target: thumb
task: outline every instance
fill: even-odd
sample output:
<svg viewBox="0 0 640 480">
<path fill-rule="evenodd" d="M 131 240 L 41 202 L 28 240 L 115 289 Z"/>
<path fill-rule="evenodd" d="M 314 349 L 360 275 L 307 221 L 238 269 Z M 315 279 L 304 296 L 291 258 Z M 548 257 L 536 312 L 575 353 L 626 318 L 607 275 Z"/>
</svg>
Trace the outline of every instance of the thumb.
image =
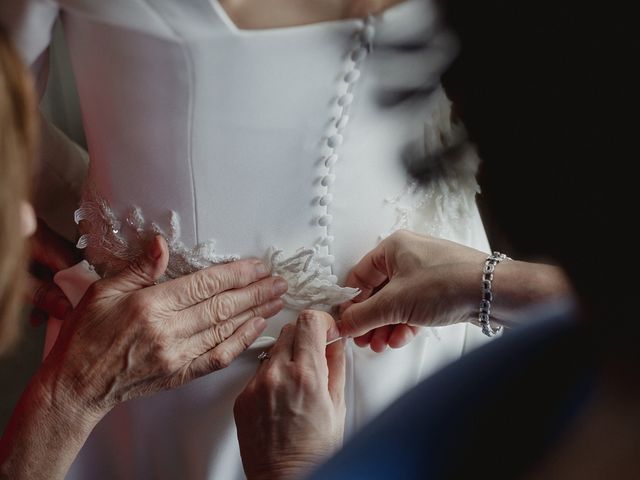
<svg viewBox="0 0 640 480">
<path fill-rule="evenodd" d="M 114 290 L 123 293 L 129 292 L 153 285 L 163 274 L 167 268 L 169 257 L 168 247 L 166 241 L 161 235 L 155 236 L 147 247 L 145 253 L 141 255 L 124 270 L 109 280 L 109 287 Z"/>
<path fill-rule="evenodd" d="M 397 323 L 397 319 L 394 319 L 392 314 L 393 302 L 390 300 L 394 297 L 388 284 L 387 286 L 363 302 L 353 304 L 343 311 L 338 322 L 338 326 L 341 336 L 346 337 L 358 337 L 374 329 L 385 325 Z"/>
</svg>

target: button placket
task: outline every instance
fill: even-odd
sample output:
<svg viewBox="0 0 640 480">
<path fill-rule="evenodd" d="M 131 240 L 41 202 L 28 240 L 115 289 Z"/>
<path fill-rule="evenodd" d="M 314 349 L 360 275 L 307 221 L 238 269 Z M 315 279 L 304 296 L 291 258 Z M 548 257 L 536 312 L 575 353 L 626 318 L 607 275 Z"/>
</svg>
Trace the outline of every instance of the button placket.
<svg viewBox="0 0 640 480">
<path fill-rule="evenodd" d="M 332 120 L 333 132 L 327 136 L 326 146 L 329 150 L 325 157 L 323 164 L 323 171 L 320 178 L 320 185 L 324 190 L 318 198 L 318 205 L 324 209 L 317 221 L 318 225 L 324 229 L 324 233 L 318 241 L 316 246 L 324 248 L 327 254 L 319 258 L 319 262 L 322 266 L 329 267 L 333 276 L 334 272 L 333 266 L 335 261 L 333 250 L 334 237 L 331 233 L 333 220 L 331 209 L 334 199 L 331 189 L 336 179 L 335 168 L 340 159 L 338 150 L 344 139 L 343 133 L 350 121 L 349 112 L 354 99 L 354 89 L 361 77 L 362 65 L 371 51 L 371 45 L 376 32 L 372 16 L 368 16 L 363 22 L 362 28 L 357 32 L 356 41 L 348 56 L 349 60 L 348 69 L 342 76 L 344 91 L 336 100 L 336 105 L 338 109 L 338 115 Z"/>
</svg>

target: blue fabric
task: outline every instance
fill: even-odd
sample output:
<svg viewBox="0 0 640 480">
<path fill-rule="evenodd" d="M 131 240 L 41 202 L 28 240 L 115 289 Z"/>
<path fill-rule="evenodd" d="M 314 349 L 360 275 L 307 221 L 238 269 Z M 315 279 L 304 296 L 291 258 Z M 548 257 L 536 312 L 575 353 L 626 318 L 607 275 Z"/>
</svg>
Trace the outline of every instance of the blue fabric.
<svg viewBox="0 0 640 480">
<path fill-rule="evenodd" d="M 593 354 L 589 333 L 576 322 L 571 313 L 565 309 L 560 312 L 546 313 L 544 318 L 527 327 L 507 333 L 501 338 L 471 353 L 423 382 L 396 402 L 346 444 L 344 448 L 311 476 L 312 480 L 341 479 L 421 479 L 466 478 L 511 478 L 521 473 L 547 449 L 581 408 L 592 389 L 594 376 Z"/>
</svg>

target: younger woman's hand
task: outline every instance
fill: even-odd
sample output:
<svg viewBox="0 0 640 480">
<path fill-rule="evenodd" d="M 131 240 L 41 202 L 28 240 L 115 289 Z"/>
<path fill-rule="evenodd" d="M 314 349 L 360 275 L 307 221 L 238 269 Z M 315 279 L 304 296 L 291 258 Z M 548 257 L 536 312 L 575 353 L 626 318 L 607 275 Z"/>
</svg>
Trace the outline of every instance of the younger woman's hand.
<svg viewBox="0 0 640 480">
<path fill-rule="evenodd" d="M 487 255 L 477 250 L 445 240 L 418 235 L 407 231 L 399 231 L 385 239 L 353 268 L 345 285 L 361 289 L 361 294 L 352 301 L 342 305 L 339 326 L 342 335 L 354 337 L 355 343 L 362 347 L 369 345 L 375 352 L 382 352 L 387 346 L 398 348 L 408 343 L 417 333 L 422 326 L 443 326 L 471 320 L 476 313 L 480 296 L 480 282 L 483 263 Z"/>
</svg>

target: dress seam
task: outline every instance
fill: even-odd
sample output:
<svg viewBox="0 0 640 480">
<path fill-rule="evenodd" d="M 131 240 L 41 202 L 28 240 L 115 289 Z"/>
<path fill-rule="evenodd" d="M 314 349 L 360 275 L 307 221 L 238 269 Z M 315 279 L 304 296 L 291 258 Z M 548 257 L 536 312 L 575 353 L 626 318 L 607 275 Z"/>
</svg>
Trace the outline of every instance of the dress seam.
<svg viewBox="0 0 640 480">
<path fill-rule="evenodd" d="M 195 236 L 195 243 L 197 246 L 200 242 L 198 227 L 198 207 L 196 195 L 195 175 L 192 154 L 193 144 L 194 104 L 194 96 L 195 82 L 194 63 L 191 50 L 188 48 L 186 39 L 178 31 L 166 18 L 158 8 L 150 4 L 149 0 L 144 0 L 147 5 L 157 14 L 171 32 L 178 38 L 185 57 L 190 86 L 189 91 L 189 110 L 187 130 L 188 135 L 187 156 L 191 181 L 193 209 L 193 225 Z"/>
</svg>

